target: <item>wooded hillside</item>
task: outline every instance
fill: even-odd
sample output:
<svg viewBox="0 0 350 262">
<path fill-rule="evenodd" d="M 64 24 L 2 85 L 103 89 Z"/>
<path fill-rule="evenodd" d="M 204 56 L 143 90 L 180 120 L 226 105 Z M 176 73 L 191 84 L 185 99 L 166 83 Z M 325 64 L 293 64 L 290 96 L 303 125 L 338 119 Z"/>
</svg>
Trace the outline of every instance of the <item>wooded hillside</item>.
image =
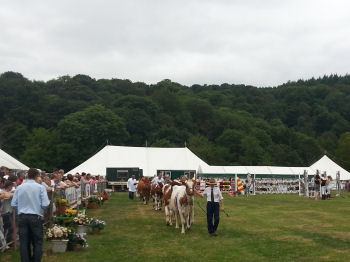
<svg viewBox="0 0 350 262">
<path fill-rule="evenodd" d="M 85 75 L 65 76 L 45 82 L 28 80 L 19 73 L 7 72 L 0 75 L 0 147 L 27 165 L 50 171 L 56 168 L 70 169 L 89 157 L 106 144 L 134 146 L 147 146 L 172 147 L 181 147 L 185 145 L 210 165 L 276 165 L 309 166 L 326 152 L 344 168 L 350 169 L 350 75 L 342 76 L 333 75 L 304 81 L 290 82 L 274 88 L 259 88 L 251 86 L 225 84 L 184 86 L 169 80 L 164 80 L 154 85 L 118 79 L 101 79 L 97 80 Z"/>
</svg>

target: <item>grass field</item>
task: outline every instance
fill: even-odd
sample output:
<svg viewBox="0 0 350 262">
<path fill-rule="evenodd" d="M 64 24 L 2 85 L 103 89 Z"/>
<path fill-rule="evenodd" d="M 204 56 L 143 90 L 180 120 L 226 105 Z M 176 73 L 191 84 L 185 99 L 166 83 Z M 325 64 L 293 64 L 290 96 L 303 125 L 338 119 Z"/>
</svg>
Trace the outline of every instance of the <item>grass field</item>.
<svg viewBox="0 0 350 262">
<path fill-rule="evenodd" d="M 88 212 L 89 215 L 97 216 L 107 222 L 107 228 L 99 235 L 88 235 L 89 248 L 62 254 L 49 254 L 47 243 L 42 261 L 153 261 L 179 261 L 183 262 L 192 261 L 350 261 L 350 195 L 325 201 L 316 201 L 307 199 L 294 195 L 267 195 L 232 198 L 225 195 L 225 209 L 229 217 L 221 212 L 220 222 L 217 239 L 207 235 L 205 214 L 198 206 L 198 202 L 205 209 L 204 199 L 196 198 L 195 217 L 195 225 L 184 235 L 180 235 L 180 230 L 173 227 L 166 226 L 163 212 L 153 211 L 150 205 L 144 206 L 138 200 L 130 201 L 126 193 L 115 193 L 111 198 L 102 208 Z M 20 261 L 19 251 L 13 251 L 0 254 L 0 261 Z"/>
</svg>

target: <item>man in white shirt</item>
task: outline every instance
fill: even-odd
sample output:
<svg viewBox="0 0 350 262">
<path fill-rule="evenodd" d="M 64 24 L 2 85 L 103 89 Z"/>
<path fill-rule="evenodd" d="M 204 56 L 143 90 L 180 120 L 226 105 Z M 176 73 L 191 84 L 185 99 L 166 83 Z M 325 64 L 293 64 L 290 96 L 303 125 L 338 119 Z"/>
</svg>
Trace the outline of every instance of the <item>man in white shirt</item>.
<svg viewBox="0 0 350 262">
<path fill-rule="evenodd" d="M 159 183 L 160 182 L 164 184 L 164 180 L 161 173 L 157 173 L 159 174 L 154 178 L 153 179 L 151 183 L 151 185 L 154 185 Z"/>
<path fill-rule="evenodd" d="M 205 188 L 204 192 L 201 195 L 199 192 L 195 191 L 195 192 L 198 196 L 202 197 L 206 195 L 207 197 L 207 218 L 208 232 L 210 236 L 215 237 L 217 236 L 216 230 L 217 230 L 219 223 L 220 218 L 219 217 L 220 206 L 219 201 L 221 201 L 222 205 L 221 210 L 224 211 L 224 204 L 223 197 L 220 190 L 217 186 L 216 180 L 212 178 L 211 180 L 210 178 L 208 185 L 210 186 Z M 214 224 L 213 221 L 213 217 L 214 219 Z"/>
<path fill-rule="evenodd" d="M 133 200 L 134 198 L 134 193 L 136 192 L 137 184 L 138 183 L 136 179 L 135 180 L 135 175 L 132 175 L 132 177 L 128 179 L 127 183 L 127 187 L 129 192 L 129 199 Z"/>
</svg>

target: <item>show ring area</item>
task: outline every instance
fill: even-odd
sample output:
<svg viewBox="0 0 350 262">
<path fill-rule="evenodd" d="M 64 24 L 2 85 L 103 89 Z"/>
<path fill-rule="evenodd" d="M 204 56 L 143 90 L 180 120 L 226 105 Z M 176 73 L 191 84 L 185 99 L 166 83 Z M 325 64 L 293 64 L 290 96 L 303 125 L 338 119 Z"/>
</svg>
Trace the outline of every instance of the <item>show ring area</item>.
<svg viewBox="0 0 350 262">
<path fill-rule="evenodd" d="M 164 148 L 107 146 L 72 170 L 62 173 L 42 175 L 43 182 L 47 176 L 54 181 L 51 186 L 54 190 L 47 191 L 51 204 L 44 214 L 45 235 L 43 261 L 301 261 L 350 261 L 350 198 L 349 189 L 350 173 L 338 165 L 325 155 L 309 167 L 243 166 L 211 166 L 204 162 L 187 148 Z M 162 202 L 160 210 L 155 210 L 152 199 L 146 205 L 140 200 L 138 192 L 133 200 L 129 198 L 127 182 L 133 175 L 138 182 L 143 177 L 151 178 L 159 174 L 164 178 L 181 181 L 185 175 L 187 189 L 193 183 L 193 189 L 200 193 L 208 186 L 209 179 L 214 178 L 224 198 L 225 208 L 220 214 L 220 224 L 215 238 L 208 236 L 206 210 L 206 198 L 190 195 L 188 205 L 193 208 L 194 218 L 184 234 L 173 223 L 170 227 L 165 214 L 166 206 L 163 195 L 158 199 Z M 2 206 L 2 214 L 6 214 L 6 222 L 2 221 L 0 229 L 0 261 L 20 261 L 18 237 L 15 211 L 10 208 L 11 198 L 1 198 Z M 1 150 L 0 155 L 0 166 L 7 167 L 6 179 L 29 169 L 27 167 Z M 318 187 L 316 174 L 327 176 L 327 197 L 321 200 L 325 192 L 320 192 L 322 186 Z M 65 246 L 61 249 L 56 247 L 56 242 L 63 242 Z M 149 192 L 156 199 L 158 194 Z"/>
</svg>

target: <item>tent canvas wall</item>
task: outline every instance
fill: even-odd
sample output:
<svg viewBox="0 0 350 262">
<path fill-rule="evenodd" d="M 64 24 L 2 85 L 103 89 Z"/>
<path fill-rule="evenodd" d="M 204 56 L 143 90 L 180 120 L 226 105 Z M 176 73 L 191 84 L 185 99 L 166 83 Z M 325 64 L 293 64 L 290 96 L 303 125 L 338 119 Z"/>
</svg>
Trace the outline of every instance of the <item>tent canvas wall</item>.
<svg viewBox="0 0 350 262">
<path fill-rule="evenodd" d="M 271 166 L 210 166 L 206 168 L 201 168 L 201 172 L 198 172 L 204 176 L 212 177 L 216 175 L 216 177 L 232 177 L 236 174 L 241 177 L 245 177 L 249 173 L 258 177 L 264 177 L 269 178 L 267 177 L 291 178 L 295 178 L 299 176 L 304 174 L 305 169 L 309 175 L 313 175 L 315 171 L 311 168 L 307 167 L 293 167 Z"/>
<path fill-rule="evenodd" d="M 158 170 L 198 170 L 200 166 L 205 167 L 209 166 L 205 162 L 198 157 L 187 148 L 165 148 L 143 147 L 106 146 L 90 158 L 75 168 L 66 173 L 74 174 L 78 172 L 80 173 L 84 172 L 104 176 L 106 175 L 106 168 L 130 167 L 142 169 L 144 176 L 152 176 L 156 174 Z"/>
<path fill-rule="evenodd" d="M 10 169 L 21 170 L 27 170 L 30 168 L 28 167 L 4 151 L 0 149 L 0 166 L 4 166 Z"/>
</svg>

